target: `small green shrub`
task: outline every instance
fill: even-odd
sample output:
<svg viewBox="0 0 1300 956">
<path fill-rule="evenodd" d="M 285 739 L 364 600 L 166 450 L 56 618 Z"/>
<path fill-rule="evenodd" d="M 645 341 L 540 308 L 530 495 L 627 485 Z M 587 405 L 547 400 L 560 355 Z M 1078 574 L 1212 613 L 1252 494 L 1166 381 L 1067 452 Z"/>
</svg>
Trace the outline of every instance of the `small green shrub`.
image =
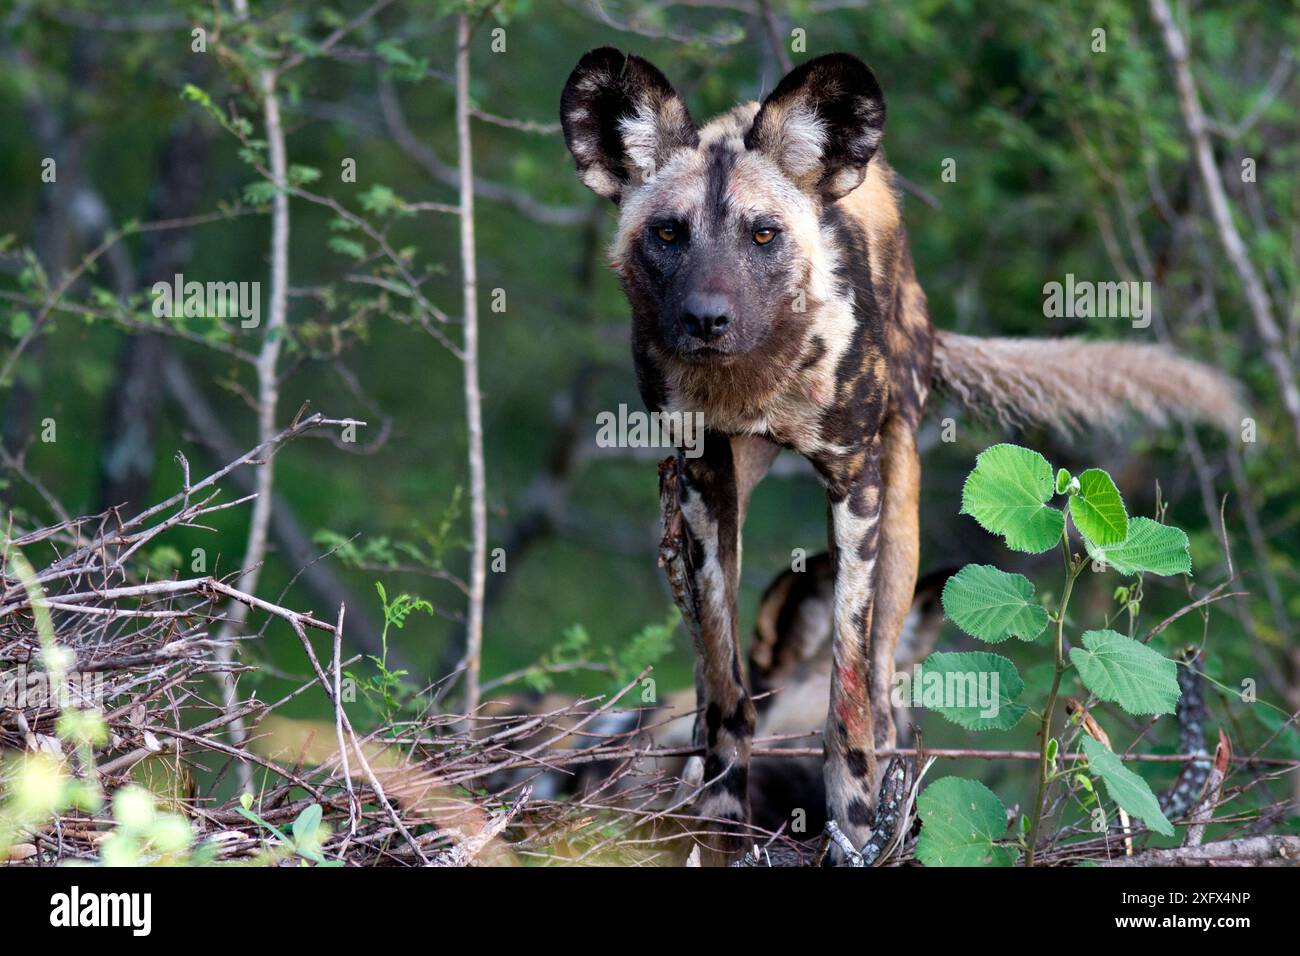
<svg viewBox="0 0 1300 956">
<path fill-rule="evenodd" d="M 1032 866 L 1050 783 L 1061 778 L 1070 779 L 1081 802 L 1105 825 L 1105 816 L 1091 778 L 1102 780 L 1108 799 L 1158 833 L 1174 833 L 1148 784 L 1102 744 L 1087 737 L 1080 739 L 1087 766 L 1065 766 L 1051 728 L 1063 676 L 1071 670 L 1097 699 L 1115 704 L 1132 715 L 1173 714 L 1180 696 L 1176 663 L 1132 636 L 1107 628 L 1084 631 L 1066 655 L 1066 622 L 1073 585 L 1086 567 L 1127 576 L 1188 574 L 1192 571 L 1186 533 L 1144 517 L 1131 518 L 1110 474 L 1096 467 L 1072 477 L 1064 468 L 1055 473 L 1042 454 L 1015 445 L 998 444 L 981 453 L 963 488 L 961 510 L 1013 550 L 1037 554 L 1059 547 L 1062 555 L 1064 583 L 1054 608 L 1039 603 L 1031 580 L 988 565 L 967 565 L 949 580 L 941 598 L 946 616 L 966 634 L 994 645 L 1013 639 L 1034 644 L 1050 634 L 1054 665 L 1051 688 L 1042 711 L 1038 787 L 1015 838 L 1006 839 L 1007 813 L 999 798 L 981 783 L 948 776 L 929 785 L 917 802 L 923 824 L 916 855 L 927 865 L 1013 865 L 1023 853 Z M 1012 661 L 996 653 L 933 654 L 921 666 L 932 672 L 997 673 L 999 692 L 993 714 L 981 713 L 978 706 L 934 706 L 937 713 L 971 731 L 1006 730 L 1016 725 L 1029 707 L 1018 699 L 1024 685 Z M 1122 587 L 1117 591 L 1132 626 L 1141 587 Z M 1070 525 L 1081 539 L 1087 556 L 1071 553 Z"/>
</svg>

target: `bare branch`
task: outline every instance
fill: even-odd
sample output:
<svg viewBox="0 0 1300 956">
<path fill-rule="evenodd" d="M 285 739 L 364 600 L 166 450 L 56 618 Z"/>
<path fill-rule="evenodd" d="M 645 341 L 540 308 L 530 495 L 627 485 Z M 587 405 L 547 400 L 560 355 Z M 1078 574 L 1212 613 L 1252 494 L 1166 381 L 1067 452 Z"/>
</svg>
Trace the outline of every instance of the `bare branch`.
<svg viewBox="0 0 1300 956">
<path fill-rule="evenodd" d="M 464 329 L 463 350 L 465 411 L 468 435 L 468 458 L 470 481 L 471 548 L 466 636 L 466 713 L 475 714 L 479 704 L 487 550 L 486 503 L 486 481 L 483 443 L 482 404 L 479 382 L 479 344 L 477 298 L 477 271 L 474 224 L 474 190 L 470 122 L 470 80 L 469 51 L 471 28 L 469 16 L 463 13 L 457 19 L 456 84 L 456 120 L 459 172 L 460 243 L 463 289 Z"/>
<path fill-rule="evenodd" d="M 1297 385 L 1294 366 L 1287 352 L 1284 338 L 1274 315 L 1272 305 L 1235 223 L 1209 140 L 1207 123 L 1192 74 L 1186 40 L 1175 22 L 1167 0 L 1150 0 L 1151 13 L 1160 30 L 1174 76 L 1179 105 L 1205 191 L 1216 233 L 1227 257 L 1242 284 L 1247 302 L 1266 360 L 1276 381 L 1282 406 L 1289 420 L 1296 444 L 1300 447 L 1300 389 Z"/>
</svg>

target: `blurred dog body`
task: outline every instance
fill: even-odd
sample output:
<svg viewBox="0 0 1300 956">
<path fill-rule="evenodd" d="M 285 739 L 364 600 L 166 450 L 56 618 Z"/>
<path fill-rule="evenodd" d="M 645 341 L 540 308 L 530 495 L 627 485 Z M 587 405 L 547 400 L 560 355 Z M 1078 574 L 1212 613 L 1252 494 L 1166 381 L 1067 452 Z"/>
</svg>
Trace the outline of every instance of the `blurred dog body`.
<svg viewBox="0 0 1300 956">
<path fill-rule="evenodd" d="M 810 556 L 803 571 L 786 570 L 771 583 L 762 596 L 749 651 L 749 668 L 758 716 L 755 734 L 771 749 L 820 747 L 831 674 L 834 573 L 829 553 Z M 759 757 L 754 759 L 753 823 L 767 830 L 790 829 L 801 809 L 796 837 L 819 835 L 825 822 L 825 793 L 819 756 Z M 600 716 L 559 743 L 562 748 L 578 750 L 622 743 L 649 750 L 691 750 L 698 707 L 693 688 L 671 693 L 660 705 L 645 709 L 613 711 Z M 951 571 L 929 573 L 920 580 L 896 650 L 896 668 L 907 673 L 933 650 L 942 624 L 940 593 Z M 526 768 L 489 779 L 489 788 L 498 792 L 530 782 L 538 799 L 554 799 L 587 793 L 600 786 L 621 761 L 603 760 L 579 765 L 575 772 Z M 687 755 L 637 757 L 615 792 L 656 777 L 698 786 L 703 761 L 689 768 Z M 573 700 L 565 694 L 510 696 L 489 701 L 484 712 L 496 718 L 523 717 L 565 710 Z M 895 708 L 895 720 L 905 740 L 909 734 L 907 708 Z M 561 717 L 559 725 L 574 727 L 586 711 Z M 655 804 L 666 807 L 675 797 L 666 797 Z M 521 739 L 523 748 L 541 740 Z M 549 724 L 544 735 L 553 736 L 556 730 Z"/>
</svg>

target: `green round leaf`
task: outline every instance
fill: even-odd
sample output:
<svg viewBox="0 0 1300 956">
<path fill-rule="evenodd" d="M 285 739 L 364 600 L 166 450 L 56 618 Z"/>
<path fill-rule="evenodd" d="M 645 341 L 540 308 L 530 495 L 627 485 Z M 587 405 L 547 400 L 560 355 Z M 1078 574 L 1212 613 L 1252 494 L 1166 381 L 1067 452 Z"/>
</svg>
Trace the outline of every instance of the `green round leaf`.
<svg viewBox="0 0 1300 956">
<path fill-rule="evenodd" d="M 1174 832 L 1173 826 L 1161 811 L 1157 799 L 1144 779 L 1126 767 L 1118 757 L 1101 743 L 1087 736 L 1082 736 L 1081 744 L 1088 761 L 1090 772 L 1104 782 L 1108 796 L 1120 807 L 1133 816 L 1140 818 L 1150 829 L 1167 836 L 1172 836 Z"/>
<path fill-rule="evenodd" d="M 1025 685 L 1014 665 L 1008 658 L 989 652 L 933 653 L 915 668 L 908 685 L 911 694 L 902 704 L 934 710 L 950 721 L 971 731 L 1004 730 L 1016 726 L 1028 707 L 1018 701 Z"/>
<path fill-rule="evenodd" d="M 1128 533 L 1129 521 L 1121 495 L 1108 473 L 1103 470 L 1094 468 L 1086 470 L 1078 476 L 1079 490 L 1069 498 L 1070 515 L 1075 525 L 1086 540 L 1100 546 L 1115 545 L 1124 541 Z"/>
<path fill-rule="evenodd" d="M 923 823 L 916 847 L 917 858 L 926 866 L 1012 866 L 1018 857 L 1018 849 L 994 842 L 1004 835 L 1007 828 L 1006 809 L 997 796 L 980 782 L 956 777 L 945 777 L 929 785 L 917 800 L 918 813 Z"/>
<path fill-rule="evenodd" d="M 1150 573 L 1162 576 L 1191 573 L 1191 565 L 1186 534 L 1179 529 L 1144 517 L 1130 519 L 1127 537 L 1122 542 L 1109 546 L 1099 546 L 1085 538 L 1085 546 L 1091 558 L 1108 566 L 1121 574 L 1130 575 Z"/>
<path fill-rule="evenodd" d="M 1037 637 L 1047 625 L 1048 617 L 1047 610 L 1032 601 L 1035 588 L 1024 575 L 1007 573 L 989 565 L 967 565 L 947 581 L 942 593 L 942 604 L 946 615 L 966 633 L 992 643 L 999 643 L 1013 636 L 1029 641 Z"/>
<path fill-rule="evenodd" d="M 1101 700 L 1116 703 L 1129 713 L 1137 715 L 1174 713 L 1181 693 L 1177 681 L 1177 665 L 1148 646 L 1112 630 L 1086 631 L 1082 636 L 1083 648 L 1071 648 L 1070 658 L 1087 688 Z"/>
<path fill-rule="evenodd" d="M 301 846 L 311 847 L 315 845 L 322 820 L 322 809 L 319 804 L 313 803 L 304 808 L 292 824 L 292 831 L 295 843 Z"/>
<path fill-rule="evenodd" d="M 1009 548 L 1030 553 L 1041 553 L 1056 545 L 1064 527 L 1064 514 L 1046 504 L 1054 492 L 1052 468 L 1043 456 L 1028 449 L 1009 444 L 1000 444 L 988 448 L 977 457 L 975 468 L 968 477 L 963 488 L 961 513 L 970 515 L 986 530 L 1001 535 Z"/>
</svg>

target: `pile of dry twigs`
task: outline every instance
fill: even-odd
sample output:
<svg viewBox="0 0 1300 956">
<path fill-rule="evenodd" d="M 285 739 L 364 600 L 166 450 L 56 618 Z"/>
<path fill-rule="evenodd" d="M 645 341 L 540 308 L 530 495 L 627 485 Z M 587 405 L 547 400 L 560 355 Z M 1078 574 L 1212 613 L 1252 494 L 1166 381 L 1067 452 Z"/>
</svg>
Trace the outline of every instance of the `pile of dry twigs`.
<svg viewBox="0 0 1300 956">
<path fill-rule="evenodd" d="M 286 443 L 310 431 L 354 424 L 316 414 L 298 419 L 280 434 L 198 481 L 179 455 L 179 491 L 131 518 L 115 512 L 72 518 L 33 481 L 60 520 L 45 527 L 6 528 L 0 618 L 0 807 L 25 755 L 49 755 L 77 782 L 104 797 L 86 808 L 62 807 L 40 821 L 26 821 L 0 843 L 6 863 L 35 865 L 97 858 L 113 827 L 112 794 L 130 783 L 143 784 L 187 820 L 210 860 L 300 861 L 285 830 L 312 804 L 321 810 L 319 858 L 354 865 L 458 865 L 536 860 L 655 862 L 671 839 L 658 825 L 687 816 L 665 799 L 675 784 L 639 767 L 636 730 L 592 731 L 631 687 L 608 699 L 577 700 L 543 713 L 468 716 L 441 709 L 454 674 L 420 695 L 429 705 L 413 719 L 357 727 L 346 672 L 360 657 L 344 658 L 346 614 L 340 607 L 327 617 L 291 608 L 237 589 L 238 574 L 153 577 L 141 557 L 173 528 L 200 528 L 215 512 L 243 506 L 250 497 L 222 500 L 222 481 L 238 468 L 257 464 Z M 251 668 L 232 647 L 266 638 L 269 628 L 286 625 L 298 637 L 307 677 L 276 701 L 229 692 Z M 607 775 L 580 798 L 544 799 L 533 783 L 543 775 L 569 775 L 597 766 Z M 103 739 L 80 749 L 59 720 L 76 710 L 102 714 Z M 282 711 L 297 698 L 318 694 L 328 699 L 334 722 L 286 719 Z M 243 604 L 244 633 L 221 636 L 233 606 Z"/>
<path fill-rule="evenodd" d="M 344 657 L 346 609 L 321 617 L 238 589 L 239 574 L 157 577 L 142 557 L 174 528 L 204 528 L 209 515 L 246 504 L 250 497 L 222 500 L 222 483 L 235 469 L 258 464 L 301 434 L 361 423 L 315 415 L 298 417 L 287 429 L 198 481 L 180 455 L 176 494 L 130 518 L 115 511 L 75 519 L 14 461 L 8 463 L 40 493 L 59 520 L 45 527 L 19 527 L 8 517 L 0 574 L 0 863 L 33 866 L 99 860 L 121 821 L 112 797 L 134 783 L 150 791 L 192 834 L 181 855 L 145 851 L 141 861 L 344 865 L 689 864 L 691 847 L 715 824 L 689 812 L 699 783 L 695 748 L 652 745 L 656 714 L 625 702 L 645 671 L 615 694 L 530 708 L 481 706 L 468 715 L 446 707 L 460 670 L 415 694 L 419 707 L 383 721 L 358 703 L 349 669 L 361 656 Z M 1216 760 L 1202 749 L 1204 709 L 1197 688 L 1188 685 L 1179 718 L 1192 761 L 1165 809 L 1191 824 L 1183 848 L 1133 853 L 1134 831 L 1067 835 L 1044 855 L 1045 862 L 1233 864 L 1285 862 L 1300 854 L 1300 838 L 1269 836 L 1264 829 L 1286 810 L 1278 800 L 1272 816 L 1243 815 L 1232 839 L 1200 846 L 1206 823 L 1222 823 L 1234 796 L 1294 770 L 1293 762 L 1244 757 L 1248 780 L 1225 787 L 1230 761 L 1242 768 L 1223 740 Z M 239 649 L 287 626 L 301 648 L 304 676 L 291 691 L 272 701 L 239 691 L 239 679 L 256 669 Z M 64 789 L 81 799 L 53 800 L 43 815 L 23 817 L 15 812 L 17 780 L 33 758 L 56 766 Z M 815 864 L 827 843 L 754 828 L 749 865 Z M 875 865 L 908 863 L 915 840 L 915 773 L 892 838 Z M 758 738 L 754 757 L 816 758 L 820 743 Z M 286 717 L 293 701 L 322 694 L 333 720 Z M 1019 755 L 898 750 L 914 767 L 943 756 L 1017 757 Z M 309 842 L 294 823 L 317 820 Z M 94 715 L 93 732 L 69 715 Z"/>
</svg>

